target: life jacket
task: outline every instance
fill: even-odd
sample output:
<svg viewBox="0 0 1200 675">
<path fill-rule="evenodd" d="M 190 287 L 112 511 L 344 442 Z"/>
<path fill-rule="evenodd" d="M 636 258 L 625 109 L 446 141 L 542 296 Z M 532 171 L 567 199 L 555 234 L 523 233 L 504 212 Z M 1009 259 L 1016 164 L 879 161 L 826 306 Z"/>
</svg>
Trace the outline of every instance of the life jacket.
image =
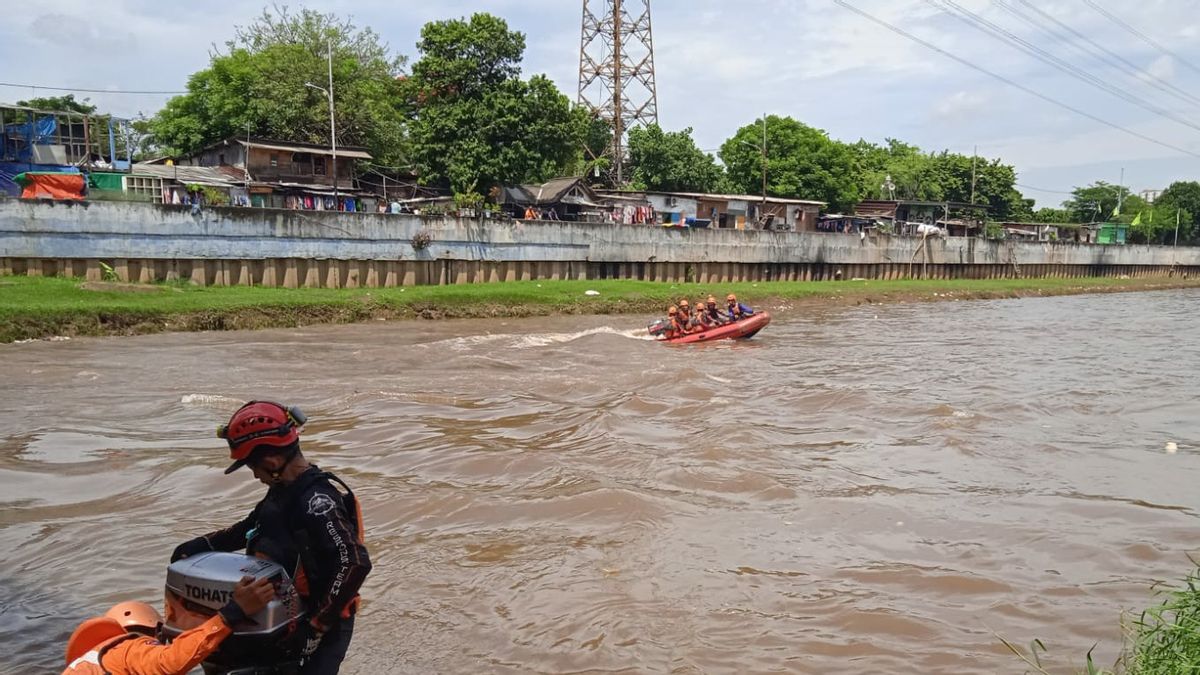
<svg viewBox="0 0 1200 675">
<path fill-rule="evenodd" d="M 114 675 L 101 664 L 104 654 L 120 643 L 130 639 L 144 637 L 139 635 L 130 633 L 125 635 L 115 637 L 105 641 L 66 666 L 62 675 Z"/>
<path fill-rule="evenodd" d="M 363 543 L 363 525 L 360 505 L 350 488 L 338 477 L 326 471 L 311 471 L 303 474 L 293 483 L 285 487 L 286 493 L 277 499 L 264 499 L 257 511 L 257 524 L 253 532 L 258 534 L 247 541 L 246 554 L 268 559 L 284 566 L 292 575 L 294 585 L 299 595 L 306 600 L 322 597 L 333 582 L 332 578 L 321 578 L 308 533 L 299 517 L 304 507 L 300 500 L 314 483 L 322 479 L 340 485 L 346 492 L 341 495 L 343 506 L 350 515 L 355 537 L 359 544 Z M 361 599 L 357 597 L 342 610 L 343 619 L 355 614 Z"/>
<path fill-rule="evenodd" d="M 733 303 L 727 306 L 727 310 L 730 317 L 735 320 L 743 318 L 743 314 L 740 303 Z"/>
</svg>

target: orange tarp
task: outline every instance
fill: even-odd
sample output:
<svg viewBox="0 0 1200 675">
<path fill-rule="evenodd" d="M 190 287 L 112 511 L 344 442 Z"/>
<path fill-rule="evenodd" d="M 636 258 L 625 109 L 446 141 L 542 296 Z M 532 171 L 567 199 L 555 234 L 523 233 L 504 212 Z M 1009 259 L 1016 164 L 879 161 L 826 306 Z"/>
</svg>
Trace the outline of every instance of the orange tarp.
<svg viewBox="0 0 1200 675">
<path fill-rule="evenodd" d="M 58 173 L 24 173 L 23 190 L 20 198 L 40 198 L 82 200 L 85 183 L 82 174 Z"/>
</svg>

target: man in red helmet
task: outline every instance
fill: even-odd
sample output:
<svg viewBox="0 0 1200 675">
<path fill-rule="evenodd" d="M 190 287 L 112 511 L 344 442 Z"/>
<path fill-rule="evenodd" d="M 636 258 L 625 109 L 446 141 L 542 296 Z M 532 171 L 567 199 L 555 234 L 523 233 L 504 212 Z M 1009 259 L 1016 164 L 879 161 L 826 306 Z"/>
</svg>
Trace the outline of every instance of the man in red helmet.
<svg viewBox="0 0 1200 675">
<path fill-rule="evenodd" d="M 340 479 L 308 462 L 300 451 L 299 429 L 307 420 L 299 409 L 261 400 L 245 403 L 217 433 L 228 443 L 233 464 L 226 469 L 227 474 L 247 464 L 257 479 L 268 486 L 268 492 L 246 518 L 230 527 L 188 541 L 175 548 L 171 562 L 205 551 L 236 551 L 244 548 L 248 554 L 264 557 L 284 566 L 291 574 L 309 612 L 310 619 L 303 627 L 298 642 L 304 655 L 302 675 L 337 673 L 349 647 L 359 601 L 358 590 L 372 567 L 363 540 L 362 512 L 352 492 Z M 344 495 L 333 483 L 345 489 Z"/>
</svg>

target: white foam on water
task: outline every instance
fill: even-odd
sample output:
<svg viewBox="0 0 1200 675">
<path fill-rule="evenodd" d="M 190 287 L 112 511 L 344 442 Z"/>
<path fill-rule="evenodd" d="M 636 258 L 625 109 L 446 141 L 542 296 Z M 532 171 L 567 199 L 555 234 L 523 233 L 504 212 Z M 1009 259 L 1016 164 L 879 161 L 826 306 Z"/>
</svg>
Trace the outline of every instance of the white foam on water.
<svg viewBox="0 0 1200 675">
<path fill-rule="evenodd" d="M 181 397 L 181 403 L 187 405 L 196 405 L 206 407 L 219 407 L 223 408 L 233 406 L 241 405 L 244 401 L 227 396 L 222 395 L 200 394 L 187 394 Z"/>
<path fill-rule="evenodd" d="M 637 340 L 654 341 L 654 337 L 649 335 L 644 328 L 626 329 L 619 329 L 607 326 L 566 333 L 542 333 L 520 334 L 500 333 L 457 337 L 421 344 L 422 347 L 448 348 L 455 351 L 468 351 L 478 346 L 500 342 L 507 342 L 506 348 L 519 349 L 535 348 L 571 342 L 583 338 L 596 335 L 609 335 Z"/>
<path fill-rule="evenodd" d="M 571 333 L 554 333 L 532 334 L 519 336 L 513 347 L 522 348 L 539 347 L 570 342 L 583 338 L 598 335 L 610 335 L 632 339 L 643 340 L 653 340 L 653 337 L 648 334 L 645 329 L 620 330 L 612 327 L 604 326 Z"/>
</svg>

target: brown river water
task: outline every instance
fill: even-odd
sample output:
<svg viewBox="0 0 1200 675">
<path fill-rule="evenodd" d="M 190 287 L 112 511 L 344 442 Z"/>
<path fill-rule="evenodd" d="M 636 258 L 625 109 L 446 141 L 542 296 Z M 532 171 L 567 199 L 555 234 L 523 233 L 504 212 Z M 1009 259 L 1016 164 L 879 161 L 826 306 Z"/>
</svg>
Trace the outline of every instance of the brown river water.
<svg viewBox="0 0 1200 675">
<path fill-rule="evenodd" d="M 363 501 L 374 568 L 345 672 L 1018 673 L 1026 668 L 998 640 L 1044 641 L 1058 672 L 1071 672 L 1094 642 L 1098 661 L 1110 664 L 1120 648 L 1120 613 L 1148 605 L 1153 582 L 1181 580 L 1198 542 L 1200 429 L 1194 397 L 1200 370 L 1200 291 L 837 308 L 785 308 L 754 341 L 682 347 L 635 338 L 645 316 L 390 323 L 0 345 L 0 673 L 57 672 L 66 636 L 78 620 L 124 598 L 159 602 L 167 557 L 177 542 L 243 517 L 263 491 L 247 472 L 225 476 L 226 452 L 213 430 L 244 399 L 261 396 L 300 404 L 311 418 L 304 435 L 307 456 L 344 477 Z"/>
</svg>

